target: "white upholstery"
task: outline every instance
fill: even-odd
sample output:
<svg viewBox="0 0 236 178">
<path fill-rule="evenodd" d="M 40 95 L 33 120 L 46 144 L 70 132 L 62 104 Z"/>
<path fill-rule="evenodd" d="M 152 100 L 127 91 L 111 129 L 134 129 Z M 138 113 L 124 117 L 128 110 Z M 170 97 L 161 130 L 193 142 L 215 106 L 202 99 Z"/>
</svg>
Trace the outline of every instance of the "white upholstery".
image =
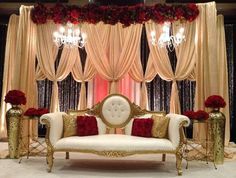
<svg viewBox="0 0 236 178">
<path fill-rule="evenodd" d="M 131 135 L 133 122 L 134 119 L 131 119 L 127 125 L 125 127 L 125 134 L 127 135 Z M 152 116 L 152 114 L 144 114 L 146 115 L 142 115 L 134 118 L 140 119 L 145 118 L 151 118 Z"/>
<path fill-rule="evenodd" d="M 42 119 L 45 119 L 49 121 L 50 123 L 50 131 L 49 138 L 51 142 L 52 146 L 53 145 L 62 137 L 63 133 L 63 119 L 62 115 L 67 114 L 63 112 L 57 112 L 55 113 L 51 113 L 45 114 L 40 117 L 40 121 L 42 124 Z"/>
<path fill-rule="evenodd" d="M 102 114 L 105 120 L 112 125 L 119 125 L 124 123 L 129 117 L 131 113 L 131 110 L 129 102 L 123 97 L 118 95 L 118 96 L 107 97 L 102 106 Z"/>
<path fill-rule="evenodd" d="M 168 135 L 170 140 L 175 148 L 177 148 L 179 144 L 180 140 L 180 134 L 179 130 L 180 124 L 181 122 L 186 121 L 186 125 L 183 126 L 189 126 L 190 122 L 189 118 L 183 115 L 175 114 L 170 113 L 165 116 L 170 118 L 168 130 Z"/>
<path fill-rule="evenodd" d="M 103 122 L 99 117 L 96 117 L 98 129 L 98 133 L 99 135 L 102 134 L 106 134 L 106 126 Z"/>
<path fill-rule="evenodd" d="M 171 142 L 167 139 L 146 138 L 126 135 L 114 134 L 105 134 L 107 135 L 103 135 L 87 136 L 81 137 L 75 136 L 71 137 L 67 137 L 59 140 L 54 146 L 55 150 L 67 150 L 71 149 L 86 150 L 107 151 L 146 151 L 155 151 L 160 150 L 171 151 L 175 150 Z"/>
</svg>

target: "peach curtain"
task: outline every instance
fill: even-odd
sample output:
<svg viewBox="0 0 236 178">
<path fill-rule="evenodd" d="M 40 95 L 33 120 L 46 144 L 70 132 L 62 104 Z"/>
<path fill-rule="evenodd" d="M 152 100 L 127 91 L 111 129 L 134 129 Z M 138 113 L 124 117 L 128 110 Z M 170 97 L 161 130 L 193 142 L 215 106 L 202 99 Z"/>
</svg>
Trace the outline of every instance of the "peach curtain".
<svg viewBox="0 0 236 178">
<path fill-rule="evenodd" d="M 171 97 L 170 102 L 170 112 L 175 113 L 179 113 L 180 111 L 180 106 L 179 99 L 176 97 L 178 90 L 175 76 L 171 66 L 166 48 L 160 48 L 151 44 L 150 40 L 148 40 L 148 42 L 150 50 L 149 59 L 147 60 L 151 60 L 153 64 L 158 75 L 164 80 L 168 81 L 172 81 Z M 146 30 L 147 34 L 147 38 L 149 39 L 151 32 L 151 31 L 155 30 L 156 32 L 156 36 L 159 37 L 162 31 L 162 25 L 154 23 L 149 21 L 150 22 L 145 23 Z"/>
<path fill-rule="evenodd" d="M 140 103 L 140 107 L 144 109 L 148 109 L 148 100 L 147 91 L 146 82 L 149 82 L 153 80 L 156 75 L 156 72 L 151 60 L 148 60 L 146 69 L 144 75 L 142 64 L 141 65 L 140 53 L 138 53 L 134 63 L 133 64 L 129 72 L 129 74 L 134 81 L 142 83 L 141 84 L 141 85 Z"/>
<path fill-rule="evenodd" d="M 16 58 L 16 47 L 17 35 L 19 19 L 19 16 L 13 14 L 13 15 L 10 16 L 8 27 L 6 43 L 5 54 L 4 68 L 3 79 L 2 95 L 1 104 L 1 108 L 0 113 L 1 111 L 0 130 L 0 139 L 5 138 L 7 137 L 6 124 L 6 120 L 5 116 L 6 112 L 10 107 L 10 105 L 7 105 L 4 101 L 6 93 L 10 90 L 13 89 L 12 87 L 13 73 L 14 75 L 15 65 L 14 65 Z"/>
<path fill-rule="evenodd" d="M 36 53 L 36 40 L 37 36 L 36 29 L 36 24 L 33 23 L 31 19 L 31 10 L 34 6 L 23 6 L 23 4 L 20 8 L 19 24 L 17 33 L 16 52 L 16 57 L 15 61 L 12 65 L 16 66 L 14 69 L 12 81 L 12 89 L 18 89 L 22 91 L 26 94 L 27 101 L 25 106 L 23 105 L 21 106 L 24 110 L 30 107 L 38 107 L 38 102 L 36 92 L 35 92 L 37 87 L 35 79 L 35 75 Z M 22 136 L 25 136 L 30 133 L 27 132 L 28 124 L 26 120 L 23 120 L 23 125 Z M 33 122 L 31 126 L 33 129 L 29 129 L 37 136 L 37 130 L 35 129 L 37 126 L 37 122 Z M 23 141 L 28 142 L 28 140 L 26 139 Z"/>
<path fill-rule="evenodd" d="M 39 68 L 37 68 L 37 80 L 44 79 L 45 77 L 52 81 L 53 81 L 53 86 L 51 100 L 51 104 L 50 108 L 51 112 L 59 111 L 58 87 L 57 81 L 62 81 L 62 80 L 66 78 L 67 75 L 71 72 L 76 60 L 78 55 L 79 55 L 78 50 L 77 48 L 71 48 L 71 49 L 64 47 L 62 51 L 61 57 L 56 71 L 54 65 L 55 67 L 55 62 L 58 51 L 58 47 L 56 47 L 52 40 L 52 35 L 53 31 L 57 28 L 56 27 L 52 22 L 42 25 L 38 25 L 38 29 L 37 27 L 38 32 L 37 51 L 38 63 Z"/>
<path fill-rule="evenodd" d="M 196 49 L 197 55 L 195 75 L 196 79 L 195 100 L 194 106 L 195 110 L 201 109 L 205 109 L 204 102 L 207 97 L 214 94 L 217 94 L 218 86 L 218 69 L 216 52 L 217 50 L 217 43 L 216 38 L 217 40 L 216 31 L 217 27 L 216 22 L 216 7 L 215 2 L 209 2 L 211 3 L 197 4 L 200 12 L 198 17 L 196 20 Z M 193 137 L 200 140 L 205 139 L 205 127 L 201 124 L 194 126 Z"/>
<path fill-rule="evenodd" d="M 92 65 L 88 57 L 86 60 L 85 66 L 83 71 L 80 57 L 79 52 L 78 50 L 76 55 L 77 59 L 76 60 L 73 68 L 72 69 L 72 75 L 74 79 L 78 82 L 81 82 L 81 87 L 79 101 L 78 105 L 78 109 L 86 109 L 87 107 L 86 90 L 85 82 L 90 80 L 93 79 L 96 74 L 96 70 L 95 69 Z"/>
<path fill-rule="evenodd" d="M 218 67 L 219 81 L 219 93 L 225 100 L 227 104 L 225 108 L 222 109 L 222 111 L 225 115 L 226 119 L 225 128 L 225 145 L 228 145 L 230 140 L 230 123 L 229 104 L 229 100 L 228 81 L 228 69 L 227 64 L 226 45 L 225 37 L 224 22 L 224 18 L 222 15 L 218 15 L 217 18 L 217 60 L 219 68 Z"/>
<path fill-rule="evenodd" d="M 122 24 L 119 23 L 115 25 L 106 25 L 102 23 L 95 24 L 97 25 L 87 24 L 84 26 L 86 31 L 88 35 L 88 42 L 85 46 L 88 56 L 91 62 L 98 72 L 102 77 L 110 82 L 110 93 L 117 93 L 117 83 L 130 69 L 136 57 L 137 51 L 139 51 L 139 46 L 141 34 L 142 26 L 141 24 L 131 25 L 129 27 L 123 28 Z"/>
</svg>

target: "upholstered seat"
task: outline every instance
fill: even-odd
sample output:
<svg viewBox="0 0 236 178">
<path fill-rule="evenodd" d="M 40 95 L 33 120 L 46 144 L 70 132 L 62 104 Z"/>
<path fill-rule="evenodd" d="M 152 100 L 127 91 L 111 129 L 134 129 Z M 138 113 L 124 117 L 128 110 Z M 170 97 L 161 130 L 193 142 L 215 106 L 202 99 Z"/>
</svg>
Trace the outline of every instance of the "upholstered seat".
<svg viewBox="0 0 236 178">
<path fill-rule="evenodd" d="M 61 139 L 55 144 L 54 149 L 57 150 L 86 150 L 105 151 L 109 151 L 113 150 L 120 151 L 126 151 L 130 152 L 141 151 L 161 151 L 166 150 L 172 151 L 175 149 L 171 141 L 167 139 L 148 138 L 132 136 L 128 135 L 114 134 L 105 134 L 103 135 L 98 135 L 82 137 L 76 136 L 63 138 Z"/>
</svg>

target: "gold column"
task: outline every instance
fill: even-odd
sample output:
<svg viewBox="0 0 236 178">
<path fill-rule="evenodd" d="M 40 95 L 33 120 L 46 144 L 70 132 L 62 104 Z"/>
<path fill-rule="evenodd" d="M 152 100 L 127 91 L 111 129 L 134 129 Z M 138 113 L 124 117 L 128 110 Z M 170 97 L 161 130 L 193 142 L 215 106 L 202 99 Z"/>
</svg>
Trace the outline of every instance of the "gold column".
<svg viewBox="0 0 236 178">
<path fill-rule="evenodd" d="M 224 146 L 225 128 L 225 117 L 223 113 L 219 111 L 218 107 L 217 109 L 213 109 L 213 111 L 208 115 L 210 115 L 211 123 L 211 128 L 212 138 L 214 141 L 213 153 L 214 158 L 214 162 L 217 164 L 223 164 L 224 162 Z"/>
<path fill-rule="evenodd" d="M 19 153 L 18 149 L 19 145 L 20 125 L 20 122 L 23 111 L 20 107 L 16 106 L 12 106 L 12 108 L 7 111 L 6 115 L 7 123 L 7 127 L 8 143 L 9 157 L 12 158 L 19 158 Z"/>
</svg>

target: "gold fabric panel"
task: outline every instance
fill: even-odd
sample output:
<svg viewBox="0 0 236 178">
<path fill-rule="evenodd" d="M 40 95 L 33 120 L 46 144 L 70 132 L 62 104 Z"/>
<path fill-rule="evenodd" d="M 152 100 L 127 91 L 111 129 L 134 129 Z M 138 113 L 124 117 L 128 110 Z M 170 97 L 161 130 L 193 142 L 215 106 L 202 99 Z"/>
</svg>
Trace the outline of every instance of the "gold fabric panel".
<svg viewBox="0 0 236 178">
<path fill-rule="evenodd" d="M 153 123 L 152 132 L 152 136 L 158 138 L 167 138 L 168 136 L 168 127 L 170 118 L 164 116 L 152 115 Z"/>
</svg>

